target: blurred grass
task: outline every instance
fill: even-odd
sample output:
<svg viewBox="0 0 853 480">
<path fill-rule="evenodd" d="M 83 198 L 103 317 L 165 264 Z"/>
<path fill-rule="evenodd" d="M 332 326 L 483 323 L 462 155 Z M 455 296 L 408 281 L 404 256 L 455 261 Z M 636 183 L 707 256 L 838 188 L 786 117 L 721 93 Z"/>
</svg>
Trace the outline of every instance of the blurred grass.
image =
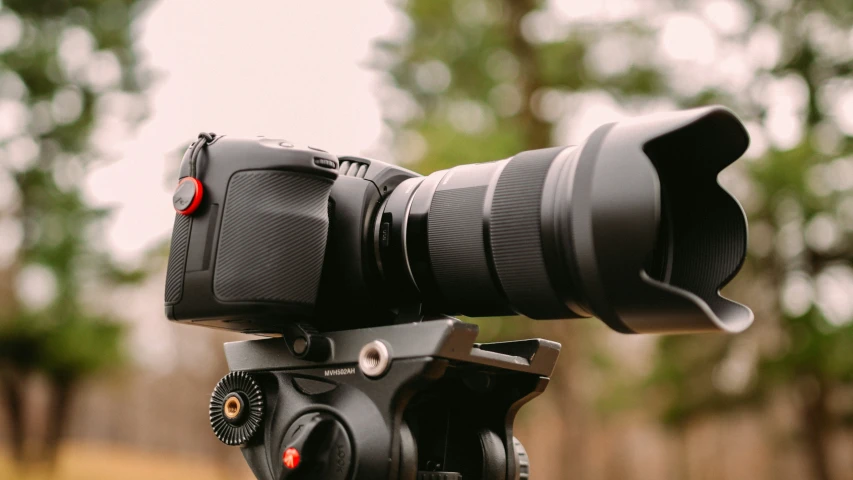
<svg viewBox="0 0 853 480">
<path fill-rule="evenodd" d="M 97 444 L 79 443 L 72 443 L 63 445 L 59 456 L 56 471 L 51 474 L 44 468 L 35 467 L 25 472 L 15 469 L 7 452 L 0 450 L 0 480 L 11 480 L 159 480 L 249 480 L 253 478 L 248 469 L 239 469 L 232 465 L 219 464 L 199 458 L 190 458 L 160 453 L 140 452 L 129 448 Z"/>
</svg>

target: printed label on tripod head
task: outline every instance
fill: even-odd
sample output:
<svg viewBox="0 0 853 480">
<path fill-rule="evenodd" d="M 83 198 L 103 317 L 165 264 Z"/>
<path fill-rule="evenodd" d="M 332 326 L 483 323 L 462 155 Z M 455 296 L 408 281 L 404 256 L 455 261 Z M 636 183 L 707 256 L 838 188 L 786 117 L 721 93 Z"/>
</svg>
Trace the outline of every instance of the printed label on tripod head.
<svg viewBox="0 0 853 480">
<path fill-rule="evenodd" d="M 324 370 L 324 376 L 328 377 L 331 376 L 336 376 L 351 375 L 356 373 L 356 369 L 353 367 L 347 367 L 349 368 L 344 368 L 332 369 Z"/>
</svg>

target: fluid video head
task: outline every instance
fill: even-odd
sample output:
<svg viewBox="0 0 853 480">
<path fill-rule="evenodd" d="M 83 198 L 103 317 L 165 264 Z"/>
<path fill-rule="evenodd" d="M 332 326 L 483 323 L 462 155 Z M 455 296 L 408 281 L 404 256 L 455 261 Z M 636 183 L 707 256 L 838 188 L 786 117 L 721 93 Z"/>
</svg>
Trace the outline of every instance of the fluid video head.
<svg viewBox="0 0 853 480">
<path fill-rule="evenodd" d="M 495 162 L 463 165 L 423 176 L 391 164 L 358 157 L 338 157 L 323 150 L 263 137 L 244 139 L 203 133 L 184 155 L 173 203 L 176 211 L 166 283 L 166 314 L 171 320 L 274 337 L 225 345 L 231 372 L 217 385 L 210 403 L 211 424 L 219 440 L 240 447 L 258 479 L 526 480 L 527 455 L 511 432 L 516 410 L 545 389 L 560 345 L 540 339 L 478 345 L 475 328 L 447 315 L 490 316 L 524 315 L 538 320 L 597 316 L 618 332 L 635 333 L 740 332 L 753 322 L 751 310 L 720 295 L 720 291 L 740 270 L 746 253 L 747 225 L 740 204 L 717 183 L 718 173 L 745 153 L 749 138 L 741 122 L 726 108 L 708 107 L 601 126 L 582 145 L 529 151 Z"/>
</svg>

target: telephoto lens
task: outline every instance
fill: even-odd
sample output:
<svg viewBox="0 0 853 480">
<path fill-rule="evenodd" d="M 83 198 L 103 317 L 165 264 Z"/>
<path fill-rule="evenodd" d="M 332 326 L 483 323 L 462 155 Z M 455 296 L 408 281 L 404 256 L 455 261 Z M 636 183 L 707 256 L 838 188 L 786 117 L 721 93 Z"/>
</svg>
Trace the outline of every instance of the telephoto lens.
<svg viewBox="0 0 853 480">
<path fill-rule="evenodd" d="M 374 231 L 378 267 L 389 291 L 402 302 L 418 298 L 425 311 L 476 316 L 521 314 L 536 319 L 558 319 L 596 316 L 618 331 L 628 333 L 681 333 L 711 331 L 739 332 L 752 324 L 753 314 L 747 307 L 722 297 L 720 291 L 741 268 L 746 254 L 747 222 L 740 204 L 717 182 L 718 173 L 745 153 L 749 140 L 746 130 L 733 113 L 723 107 L 707 107 L 605 125 L 595 130 L 582 145 L 522 152 L 510 158 L 489 163 L 465 165 L 405 180 L 385 199 L 376 217 Z"/>
</svg>

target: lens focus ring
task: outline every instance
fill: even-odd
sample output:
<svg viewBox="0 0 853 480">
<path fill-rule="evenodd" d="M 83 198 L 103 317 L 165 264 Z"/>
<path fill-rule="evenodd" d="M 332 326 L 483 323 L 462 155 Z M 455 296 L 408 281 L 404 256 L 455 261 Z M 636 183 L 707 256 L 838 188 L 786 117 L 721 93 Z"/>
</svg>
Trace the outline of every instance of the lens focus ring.
<svg viewBox="0 0 853 480">
<path fill-rule="evenodd" d="M 490 235 L 491 247 L 494 264 L 504 291 L 515 311 L 535 319 L 556 318 L 567 318 L 577 316 L 568 309 L 555 292 L 548 275 L 543 254 L 541 212 L 543 188 L 551 163 L 565 147 L 559 147 L 520 153 L 511 159 L 499 177 L 491 204 Z"/>
</svg>

